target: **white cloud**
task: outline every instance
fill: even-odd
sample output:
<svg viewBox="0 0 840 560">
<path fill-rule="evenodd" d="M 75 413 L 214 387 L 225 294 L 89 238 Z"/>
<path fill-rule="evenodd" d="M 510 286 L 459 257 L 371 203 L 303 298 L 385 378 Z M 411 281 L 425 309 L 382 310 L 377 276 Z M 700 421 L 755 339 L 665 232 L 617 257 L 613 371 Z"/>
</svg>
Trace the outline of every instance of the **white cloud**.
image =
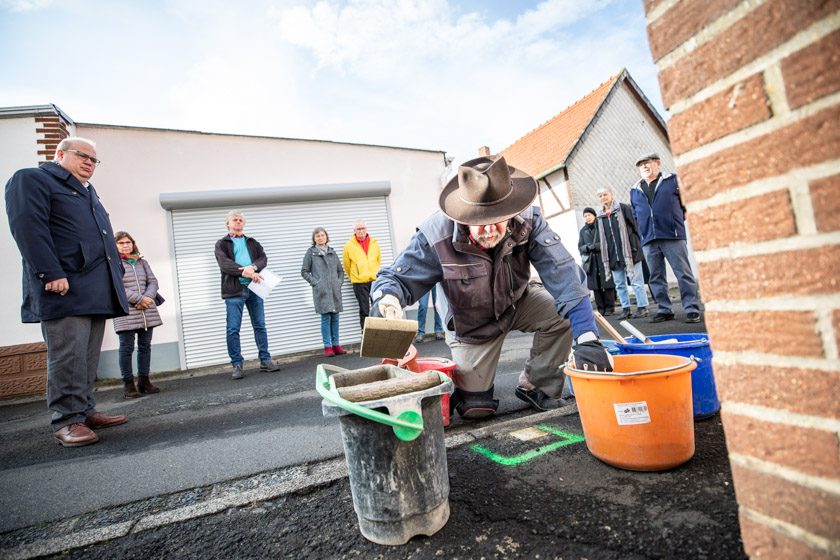
<svg viewBox="0 0 840 560">
<path fill-rule="evenodd" d="M 25 13 L 40 10 L 49 7 L 53 2 L 53 0 L 0 0 L 0 8 L 16 13 Z"/>
</svg>

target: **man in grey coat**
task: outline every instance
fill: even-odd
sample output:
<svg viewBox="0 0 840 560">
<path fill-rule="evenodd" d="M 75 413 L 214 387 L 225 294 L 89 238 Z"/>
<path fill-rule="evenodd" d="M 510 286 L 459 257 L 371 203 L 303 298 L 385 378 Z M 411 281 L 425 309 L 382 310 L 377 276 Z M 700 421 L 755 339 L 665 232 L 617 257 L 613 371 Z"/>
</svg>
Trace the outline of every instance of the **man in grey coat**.
<svg viewBox="0 0 840 560">
<path fill-rule="evenodd" d="M 10 228 L 22 256 L 23 286 L 22 321 L 26 323 L 39 322 L 47 348 L 47 404 L 52 413 L 54 436 L 62 446 L 75 447 L 96 443 L 99 438 L 92 428 L 104 428 L 125 423 L 128 417 L 122 415 L 112 416 L 96 411 L 93 393 L 106 319 L 126 315 L 128 306 L 122 280 L 124 271 L 117 252 L 108 215 L 89 181 L 99 163 L 94 142 L 83 138 L 69 137 L 59 143 L 53 161 L 36 168 L 19 170 L 7 182 L 5 192 L 6 207 Z"/>
</svg>

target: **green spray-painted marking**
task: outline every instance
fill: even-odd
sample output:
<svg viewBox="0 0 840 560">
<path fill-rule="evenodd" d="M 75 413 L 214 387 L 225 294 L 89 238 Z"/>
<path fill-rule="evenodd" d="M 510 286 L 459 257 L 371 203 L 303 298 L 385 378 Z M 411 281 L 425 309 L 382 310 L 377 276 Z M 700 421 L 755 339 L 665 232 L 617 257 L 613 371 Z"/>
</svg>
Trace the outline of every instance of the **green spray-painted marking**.
<svg viewBox="0 0 840 560">
<path fill-rule="evenodd" d="M 561 440 L 523 453 L 515 456 L 506 456 L 498 454 L 478 444 L 471 445 L 471 450 L 483 455 L 495 462 L 507 466 L 517 466 L 530 460 L 568 445 L 584 441 L 586 439 L 582 435 L 566 433 L 547 425 L 538 425 L 537 427 L 542 430 L 562 438 Z"/>
</svg>

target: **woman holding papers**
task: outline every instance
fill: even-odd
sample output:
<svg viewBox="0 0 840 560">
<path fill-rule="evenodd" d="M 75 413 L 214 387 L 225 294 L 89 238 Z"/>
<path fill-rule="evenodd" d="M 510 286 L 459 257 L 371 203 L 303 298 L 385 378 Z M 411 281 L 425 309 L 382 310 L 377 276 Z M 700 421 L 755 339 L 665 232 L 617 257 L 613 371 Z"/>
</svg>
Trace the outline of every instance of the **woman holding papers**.
<svg viewBox="0 0 840 560">
<path fill-rule="evenodd" d="M 343 309 L 341 293 L 341 287 L 344 281 L 344 274 L 341 260 L 332 247 L 328 246 L 329 240 L 327 232 L 323 227 L 316 227 L 312 235 L 312 246 L 306 251 L 301 268 L 301 275 L 312 287 L 315 311 L 321 315 L 321 330 L 325 356 L 330 356 L 346 354 L 339 342 L 339 314 Z"/>
<path fill-rule="evenodd" d="M 164 300 L 158 293 L 158 282 L 149 264 L 140 254 L 133 237 L 125 231 L 118 231 L 115 235 L 116 245 L 125 270 L 123 281 L 124 287 L 129 304 L 129 315 L 112 319 L 114 328 L 119 337 L 119 365 L 124 385 L 124 398 L 137 398 L 143 393 L 157 393 L 161 391 L 150 382 L 151 341 L 154 327 L 163 324 L 156 306 Z M 137 338 L 137 369 L 139 381 L 136 387 L 132 369 L 132 356 Z"/>
</svg>

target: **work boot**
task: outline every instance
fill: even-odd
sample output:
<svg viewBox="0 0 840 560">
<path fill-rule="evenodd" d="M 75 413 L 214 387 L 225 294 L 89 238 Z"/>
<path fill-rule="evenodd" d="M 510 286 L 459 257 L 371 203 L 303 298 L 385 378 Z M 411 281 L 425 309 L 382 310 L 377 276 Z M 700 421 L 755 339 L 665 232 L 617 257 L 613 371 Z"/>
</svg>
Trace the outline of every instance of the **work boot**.
<svg viewBox="0 0 840 560">
<path fill-rule="evenodd" d="M 139 376 L 139 386 L 138 386 L 140 393 L 149 394 L 155 394 L 160 392 L 160 389 L 152 384 L 150 380 L 149 376 Z"/>
<path fill-rule="evenodd" d="M 657 323 L 662 322 L 669 321 L 674 319 L 674 313 L 667 313 L 659 312 L 649 319 L 649 323 Z"/>
<path fill-rule="evenodd" d="M 131 380 L 124 380 L 124 398 L 129 399 L 137 398 L 142 395 L 138 392 L 133 376 Z"/>
<path fill-rule="evenodd" d="M 472 420 L 485 418 L 495 415 L 500 400 L 493 398 L 494 388 L 491 386 L 489 390 L 481 392 L 469 392 L 456 388 L 450 400 L 450 414 L 454 409 L 463 418 Z"/>
<path fill-rule="evenodd" d="M 324 350 L 324 355 L 327 357 L 333 357 L 335 354 L 333 347 L 325 347 Z"/>
<path fill-rule="evenodd" d="M 232 379 L 237 380 L 242 379 L 245 377 L 243 369 L 243 364 L 237 364 L 232 366 L 233 370 Z"/>
<path fill-rule="evenodd" d="M 631 318 L 632 314 L 630 308 L 623 308 L 621 315 L 618 316 L 618 320 L 625 320 Z"/>
<path fill-rule="evenodd" d="M 634 319 L 646 317 L 650 314 L 649 313 L 646 307 L 638 307 L 636 313 L 635 313 L 630 317 Z"/>
<path fill-rule="evenodd" d="M 343 355 L 347 354 L 347 351 L 343 349 L 340 345 L 334 345 L 332 348 L 335 355 Z"/>
<path fill-rule="evenodd" d="M 550 397 L 544 392 L 536 388 L 529 390 L 521 386 L 517 386 L 515 390 L 515 395 L 519 398 L 527 403 L 534 409 L 538 411 L 560 410 L 561 416 L 566 416 L 574 414 L 578 412 L 576 403 L 574 399 L 558 399 Z"/>
</svg>

